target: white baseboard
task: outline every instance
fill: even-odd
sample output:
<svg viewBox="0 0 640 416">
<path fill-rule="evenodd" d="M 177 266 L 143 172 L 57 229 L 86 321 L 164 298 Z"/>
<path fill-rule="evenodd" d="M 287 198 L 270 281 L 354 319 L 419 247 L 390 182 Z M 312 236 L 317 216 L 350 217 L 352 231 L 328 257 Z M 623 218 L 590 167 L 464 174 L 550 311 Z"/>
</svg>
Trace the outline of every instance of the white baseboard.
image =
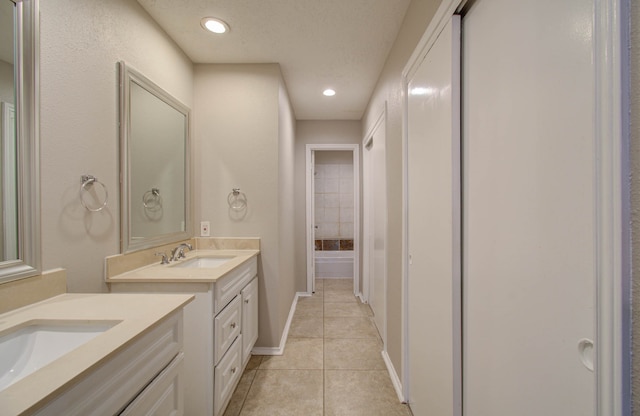
<svg viewBox="0 0 640 416">
<path fill-rule="evenodd" d="M 297 292 L 293 300 L 288 317 L 280 342 L 279 347 L 254 347 L 251 352 L 252 355 L 282 355 L 288 338 L 288 333 L 290 328 L 291 322 L 295 312 L 298 298 L 303 297 L 311 296 L 311 294 L 304 292 Z"/>
<path fill-rule="evenodd" d="M 367 303 L 364 298 L 362 292 L 358 292 L 355 296 L 359 299 L 361 303 L 365 304 Z"/>
<path fill-rule="evenodd" d="M 406 403 L 403 393 L 402 384 L 388 355 L 386 351 L 382 351 L 381 353 L 391 379 L 394 388 L 399 399 L 401 403 Z"/>
</svg>

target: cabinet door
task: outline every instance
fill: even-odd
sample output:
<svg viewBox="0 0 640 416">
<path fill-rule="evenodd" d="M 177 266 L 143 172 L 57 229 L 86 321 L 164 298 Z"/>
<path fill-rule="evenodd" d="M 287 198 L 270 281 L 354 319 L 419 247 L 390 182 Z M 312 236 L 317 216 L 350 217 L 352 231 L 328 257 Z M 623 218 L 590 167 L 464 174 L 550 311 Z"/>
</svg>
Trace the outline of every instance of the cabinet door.
<svg viewBox="0 0 640 416">
<path fill-rule="evenodd" d="M 242 353 L 243 364 L 247 362 L 251 355 L 251 351 L 258 337 L 258 289 L 257 278 L 255 278 L 241 291 L 242 301 L 242 326 L 243 340 Z"/>
</svg>

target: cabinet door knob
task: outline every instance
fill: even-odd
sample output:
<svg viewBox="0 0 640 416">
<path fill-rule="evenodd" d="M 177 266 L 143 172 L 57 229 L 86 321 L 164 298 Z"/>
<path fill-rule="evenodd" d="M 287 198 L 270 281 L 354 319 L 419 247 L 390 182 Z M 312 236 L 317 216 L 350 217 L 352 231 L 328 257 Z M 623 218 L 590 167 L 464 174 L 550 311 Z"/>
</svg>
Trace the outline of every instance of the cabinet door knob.
<svg viewBox="0 0 640 416">
<path fill-rule="evenodd" d="M 233 328 L 235 328 L 237 326 L 235 322 L 234 322 L 232 323 L 231 323 L 230 327 Z"/>
<path fill-rule="evenodd" d="M 237 367 L 235 367 L 231 369 L 231 373 L 233 374 L 237 371 Z"/>
<path fill-rule="evenodd" d="M 249 299 L 245 299 L 244 302 L 244 303 L 248 304 L 250 300 Z"/>
</svg>

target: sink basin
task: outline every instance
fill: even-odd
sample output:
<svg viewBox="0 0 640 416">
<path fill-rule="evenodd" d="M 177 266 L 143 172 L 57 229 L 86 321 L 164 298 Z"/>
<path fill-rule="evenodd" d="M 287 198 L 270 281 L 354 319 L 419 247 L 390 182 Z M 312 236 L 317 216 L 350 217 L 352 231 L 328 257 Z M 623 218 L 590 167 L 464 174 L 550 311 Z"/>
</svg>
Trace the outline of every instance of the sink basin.
<svg viewBox="0 0 640 416">
<path fill-rule="evenodd" d="M 0 337 L 0 391 L 59 358 L 116 325 L 119 321 L 106 322 L 102 321 L 55 321 L 39 320 L 29 324 L 20 326 L 14 330 Z"/>
<path fill-rule="evenodd" d="M 191 259 L 175 265 L 172 267 L 183 268 L 215 268 L 220 266 L 226 263 L 234 258 L 234 256 L 227 256 L 225 257 L 199 257 Z"/>
</svg>

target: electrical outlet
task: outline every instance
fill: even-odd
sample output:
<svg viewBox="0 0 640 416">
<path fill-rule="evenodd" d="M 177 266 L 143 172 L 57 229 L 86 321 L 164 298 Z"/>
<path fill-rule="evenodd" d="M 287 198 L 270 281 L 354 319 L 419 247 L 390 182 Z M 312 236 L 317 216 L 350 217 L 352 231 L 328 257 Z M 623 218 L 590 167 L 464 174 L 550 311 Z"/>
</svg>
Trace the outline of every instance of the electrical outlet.
<svg viewBox="0 0 640 416">
<path fill-rule="evenodd" d="M 200 228 L 200 235 L 203 237 L 209 237 L 210 235 L 210 222 L 208 221 L 201 221 Z"/>
</svg>

